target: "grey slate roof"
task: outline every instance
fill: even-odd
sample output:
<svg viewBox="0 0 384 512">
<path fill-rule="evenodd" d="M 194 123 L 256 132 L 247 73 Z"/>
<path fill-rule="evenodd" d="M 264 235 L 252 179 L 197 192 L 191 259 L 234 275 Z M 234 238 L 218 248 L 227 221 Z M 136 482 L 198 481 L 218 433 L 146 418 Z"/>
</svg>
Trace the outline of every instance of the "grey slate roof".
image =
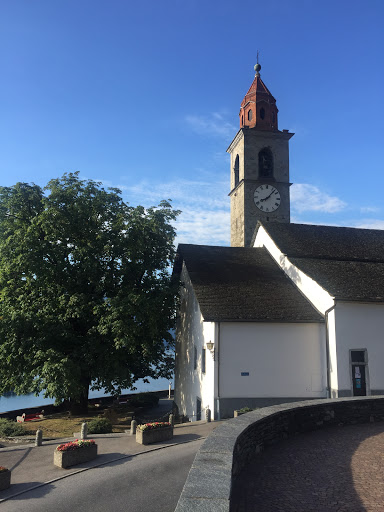
<svg viewBox="0 0 384 512">
<path fill-rule="evenodd" d="M 355 260 L 375 262 L 384 262 L 384 230 L 363 229 L 355 228 L 300 224 L 263 223 L 264 227 L 281 251 L 289 257 L 300 257 L 343 260 L 350 261 Z"/>
<path fill-rule="evenodd" d="M 384 302 L 384 263 L 380 262 L 345 261 L 325 259 L 297 258 L 290 258 L 291 262 L 325 289 L 333 297 L 340 300 L 344 300 L 360 302 L 369 301 Z"/>
<path fill-rule="evenodd" d="M 325 226 L 316 225 L 264 223 L 263 226 L 282 252 L 287 255 L 292 263 L 313 279 L 331 295 L 337 299 L 351 300 L 356 302 L 369 301 L 384 302 L 384 230 L 378 230 Z"/>
<path fill-rule="evenodd" d="M 204 320 L 209 321 L 250 321 L 273 322 L 322 322 L 322 317 L 301 294 L 272 259 L 264 248 L 224 247 L 183 244 L 179 244 L 174 270 L 174 274 L 180 274 L 183 260 L 185 262 Z"/>
</svg>

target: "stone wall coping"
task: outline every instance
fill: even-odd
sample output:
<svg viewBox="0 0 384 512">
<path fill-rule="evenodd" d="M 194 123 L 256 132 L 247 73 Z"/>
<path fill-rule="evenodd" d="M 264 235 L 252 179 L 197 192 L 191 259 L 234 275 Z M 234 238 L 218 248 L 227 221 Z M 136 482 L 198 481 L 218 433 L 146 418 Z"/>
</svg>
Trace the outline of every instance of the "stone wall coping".
<svg viewBox="0 0 384 512">
<path fill-rule="evenodd" d="M 384 396 L 379 396 L 355 397 L 350 397 L 334 399 L 319 399 L 275 405 L 259 409 L 229 420 L 215 429 L 207 438 L 199 450 L 194 460 L 176 508 L 174 512 L 228 512 L 230 508 L 231 483 L 233 474 L 239 472 L 239 457 L 241 439 L 251 432 L 252 426 L 270 423 L 280 418 L 289 416 L 293 418 L 299 413 L 308 413 L 308 418 L 317 411 L 328 415 L 327 419 L 333 418 L 327 424 L 334 425 L 342 422 L 337 414 L 337 409 L 350 404 L 351 410 L 359 405 L 368 407 L 367 415 L 371 413 L 371 409 L 375 403 L 379 404 L 384 408 Z M 362 422 L 371 420 L 367 417 Z M 314 430 L 314 428 L 307 428 L 307 430 Z"/>
</svg>

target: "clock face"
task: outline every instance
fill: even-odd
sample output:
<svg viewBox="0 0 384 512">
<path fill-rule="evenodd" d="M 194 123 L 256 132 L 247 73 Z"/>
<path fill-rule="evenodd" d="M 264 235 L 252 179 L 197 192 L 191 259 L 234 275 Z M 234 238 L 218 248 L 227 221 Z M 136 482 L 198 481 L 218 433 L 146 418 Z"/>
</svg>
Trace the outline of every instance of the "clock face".
<svg viewBox="0 0 384 512">
<path fill-rule="evenodd" d="M 258 209 L 264 212 L 273 212 L 279 208 L 281 200 L 280 194 L 278 190 L 274 187 L 268 184 L 264 184 L 257 187 L 254 193 L 254 202 Z"/>
</svg>

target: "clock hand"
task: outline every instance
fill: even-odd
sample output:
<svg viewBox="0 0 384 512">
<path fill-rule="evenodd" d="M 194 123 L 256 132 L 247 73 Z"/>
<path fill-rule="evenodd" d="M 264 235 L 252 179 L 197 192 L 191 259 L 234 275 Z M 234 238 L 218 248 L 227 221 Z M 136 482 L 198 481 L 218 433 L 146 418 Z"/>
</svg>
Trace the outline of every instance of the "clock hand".
<svg viewBox="0 0 384 512">
<path fill-rule="evenodd" d="M 268 196 L 263 199 L 259 200 L 262 202 L 263 202 L 269 199 L 273 193 L 275 191 L 273 190 Z"/>
</svg>

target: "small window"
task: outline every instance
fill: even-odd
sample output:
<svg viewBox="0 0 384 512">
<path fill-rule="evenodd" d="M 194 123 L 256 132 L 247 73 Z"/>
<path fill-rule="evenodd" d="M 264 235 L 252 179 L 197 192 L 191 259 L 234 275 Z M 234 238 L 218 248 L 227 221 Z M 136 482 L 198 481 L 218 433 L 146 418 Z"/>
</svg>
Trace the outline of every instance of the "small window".
<svg viewBox="0 0 384 512">
<path fill-rule="evenodd" d="M 357 350 L 352 350 L 351 353 L 351 362 L 354 363 L 365 363 L 365 351 Z"/>
<path fill-rule="evenodd" d="M 198 369 L 197 368 L 197 349 L 195 345 L 194 346 L 194 370 Z"/>
<path fill-rule="evenodd" d="M 242 114 L 241 119 L 241 125 L 243 126 L 244 125 L 243 116 Z"/>
<path fill-rule="evenodd" d="M 201 419 L 201 400 L 198 398 L 196 398 L 196 421 L 200 421 Z"/>
<path fill-rule="evenodd" d="M 260 117 L 263 121 L 265 117 L 265 110 L 266 109 L 262 108 L 260 110 Z"/>
<path fill-rule="evenodd" d="M 238 185 L 239 181 L 239 155 L 237 155 L 235 160 L 234 171 L 234 187 L 236 187 Z"/>
<path fill-rule="evenodd" d="M 273 162 L 273 156 L 270 148 L 263 148 L 259 153 L 258 157 L 259 169 L 259 178 L 268 178 L 273 179 L 273 171 L 274 167 Z"/>
<path fill-rule="evenodd" d="M 249 110 L 248 113 L 248 120 L 251 121 L 252 119 L 252 110 Z"/>
<path fill-rule="evenodd" d="M 202 350 L 202 373 L 205 374 L 206 372 L 206 350 L 204 347 Z"/>
</svg>

